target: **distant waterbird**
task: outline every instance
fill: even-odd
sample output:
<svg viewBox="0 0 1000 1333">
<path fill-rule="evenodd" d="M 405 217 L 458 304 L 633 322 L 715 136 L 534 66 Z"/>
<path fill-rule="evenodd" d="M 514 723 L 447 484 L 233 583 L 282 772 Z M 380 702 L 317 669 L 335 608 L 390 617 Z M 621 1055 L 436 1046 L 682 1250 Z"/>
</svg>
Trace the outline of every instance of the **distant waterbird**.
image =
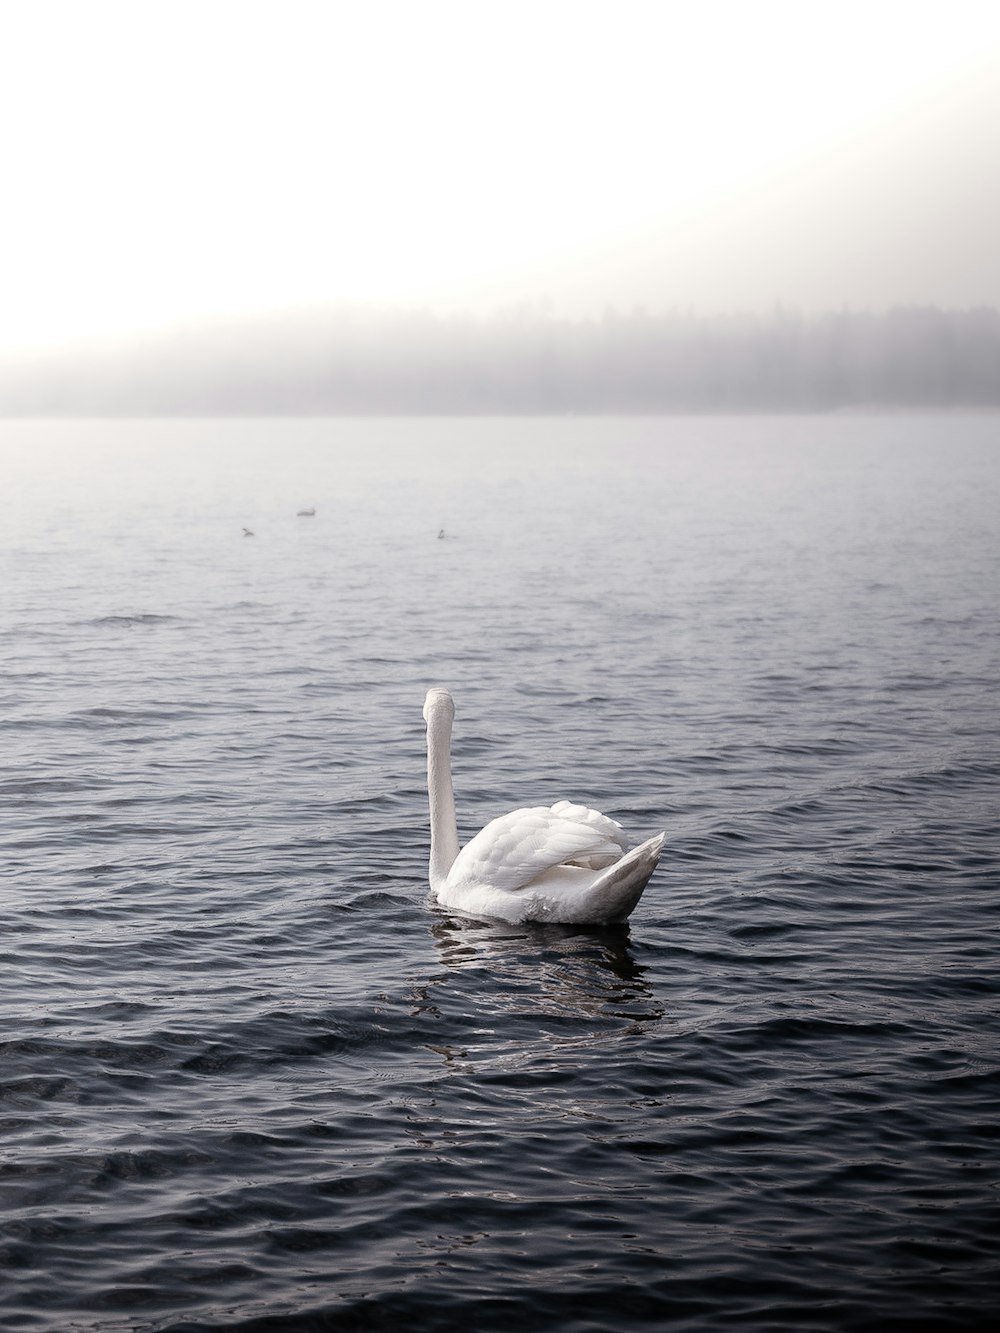
<svg viewBox="0 0 1000 1333">
<path fill-rule="evenodd" d="M 298 510 L 296 516 L 303 517 L 310 517 L 315 516 L 316 512 L 315 506 L 308 508 L 303 508 Z"/>
<path fill-rule="evenodd" d="M 495 918 L 513 923 L 532 922 L 602 925 L 623 922 L 633 911 L 659 861 L 665 834 L 656 835 L 630 851 L 622 825 L 595 810 L 563 800 L 552 806 L 519 809 L 491 821 L 463 848 L 459 847 L 450 754 L 454 704 L 449 691 L 435 687 L 426 694 L 423 713 L 427 726 L 427 765 L 431 842 L 428 875 L 431 890 L 440 906 L 478 917 Z"/>
<path fill-rule="evenodd" d="M 254 537 L 255 533 L 251 530 L 246 527 L 242 527 L 242 535 L 245 537 Z"/>
</svg>

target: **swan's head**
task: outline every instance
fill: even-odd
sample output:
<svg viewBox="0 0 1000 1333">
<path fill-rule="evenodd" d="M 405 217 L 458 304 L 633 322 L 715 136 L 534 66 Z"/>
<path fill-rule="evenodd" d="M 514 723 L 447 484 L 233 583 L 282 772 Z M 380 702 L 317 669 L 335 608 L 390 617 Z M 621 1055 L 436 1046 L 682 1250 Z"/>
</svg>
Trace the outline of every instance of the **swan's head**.
<svg viewBox="0 0 1000 1333">
<path fill-rule="evenodd" d="M 423 715 L 426 722 L 430 724 L 433 718 L 444 717 L 449 724 L 454 719 L 455 711 L 452 697 L 447 690 L 440 688 L 432 688 L 427 693 L 423 709 Z"/>
</svg>

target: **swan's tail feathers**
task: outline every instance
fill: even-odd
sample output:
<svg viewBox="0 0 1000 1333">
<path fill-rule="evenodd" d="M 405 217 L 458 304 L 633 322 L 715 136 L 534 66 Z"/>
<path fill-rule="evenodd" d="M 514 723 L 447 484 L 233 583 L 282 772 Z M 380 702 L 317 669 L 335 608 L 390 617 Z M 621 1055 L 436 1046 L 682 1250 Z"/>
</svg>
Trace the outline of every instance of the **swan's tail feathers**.
<svg viewBox="0 0 1000 1333">
<path fill-rule="evenodd" d="M 636 906 L 659 861 L 665 836 L 662 832 L 648 840 L 625 855 L 596 880 L 584 896 L 586 900 L 586 920 L 600 924 L 610 924 L 624 922 Z"/>
</svg>

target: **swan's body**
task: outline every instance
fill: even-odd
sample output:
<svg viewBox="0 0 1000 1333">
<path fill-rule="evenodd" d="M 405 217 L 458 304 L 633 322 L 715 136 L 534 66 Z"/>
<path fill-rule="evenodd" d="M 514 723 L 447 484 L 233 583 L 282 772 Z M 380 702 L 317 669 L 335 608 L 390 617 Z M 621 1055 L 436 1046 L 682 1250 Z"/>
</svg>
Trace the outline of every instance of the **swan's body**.
<svg viewBox="0 0 1000 1333">
<path fill-rule="evenodd" d="M 450 744 L 454 705 L 447 690 L 431 689 L 424 704 L 428 744 L 428 789 L 431 821 L 430 886 L 440 905 L 475 916 L 497 918 L 514 923 L 529 921 L 586 924 L 607 924 L 624 921 L 635 907 L 658 862 L 664 836 L 660 834 L 629 852 L 623 828 L 615 821 L 591 809 L 562 800 L 553 806 L 518 809 L 487 824 L 464 848 L 459 849 L 450 763 Z"/>
</svg>

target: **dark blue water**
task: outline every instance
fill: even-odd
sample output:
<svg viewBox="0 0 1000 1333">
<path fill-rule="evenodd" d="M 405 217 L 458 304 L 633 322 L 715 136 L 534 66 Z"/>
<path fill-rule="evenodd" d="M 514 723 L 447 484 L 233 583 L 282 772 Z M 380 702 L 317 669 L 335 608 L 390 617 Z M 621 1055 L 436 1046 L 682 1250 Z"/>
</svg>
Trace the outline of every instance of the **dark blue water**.
<svg viewBox="0 0 1000 1333">
<path fill-rule="evenodd" d="M 0 1026 L 0 1324 L 14 1330 L 573 1330 L 965 1330 L 988 1326 L 1000 1307 L 998 1093 L 1000 420 L 947 418 L 6 424 L 0 427 L 0 841 L 3 919 Z M 637 838 L 667 830 L 664 860 L 626 930 L 512 927 L 452 918 L 427 906 L 422 699 L 428 684 L 448 684 L 458 701 L 454 760 L 462 836 L 512 806 L 575 798 L 612 814 Z"/>
</svg>

